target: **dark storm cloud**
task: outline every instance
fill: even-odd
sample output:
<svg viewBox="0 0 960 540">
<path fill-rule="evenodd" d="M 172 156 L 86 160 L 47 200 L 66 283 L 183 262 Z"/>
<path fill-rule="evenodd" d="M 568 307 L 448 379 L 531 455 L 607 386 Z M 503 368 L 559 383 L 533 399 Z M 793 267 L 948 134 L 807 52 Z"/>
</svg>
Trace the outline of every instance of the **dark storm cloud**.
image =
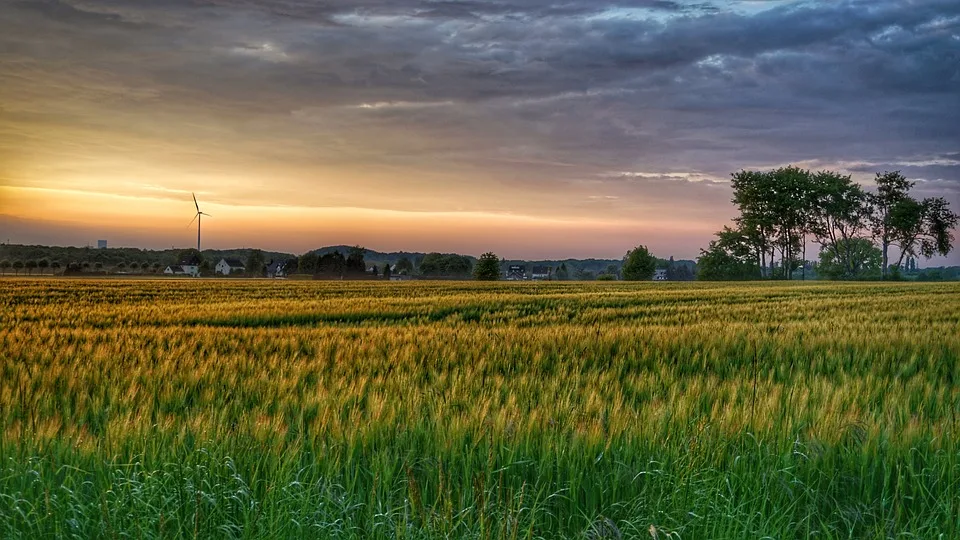
<svg viewBox="0 0 960 540">
<path fill-rule="evenodd" d="M 468 170 L 518 199 L 551 189 L 550 203 L 577 209 L 600 200 L 627 215 L 636 210 L 630 200 L 702 197 L 716 204 L 718 217 L 730 214 L 704 180 L 724 180 L 738 168 L 798 163 L 849 169 L 867 182 L 877 167 L 901 167 L 957 200 L 958 166 L 929 162 L 960 150 L 960 2 L 942 0 L 805 2 L 566 1 L 280 0 L 253 1 L 181 0 L 166 1 L 63 0 L 0 4 L 0 69 L 5 83 L 0 96 L 17 115 L 0 116 L 2 132 L 30 130 L 10 125 L 39 115 L 60 126 L 162 143 L 165 153 L 190 158 L 199 149 L 220 160 L 236 153 L 238 162 L 272 159 L 299 165 L 359 162 L 399 168 L 411 174 L 425 168 L 455 177 Z M 490 198 L 477 197 L 477 204 L 493 204 Z M 452 189 L 455 179 L 434 188 Z"/>
</svg>

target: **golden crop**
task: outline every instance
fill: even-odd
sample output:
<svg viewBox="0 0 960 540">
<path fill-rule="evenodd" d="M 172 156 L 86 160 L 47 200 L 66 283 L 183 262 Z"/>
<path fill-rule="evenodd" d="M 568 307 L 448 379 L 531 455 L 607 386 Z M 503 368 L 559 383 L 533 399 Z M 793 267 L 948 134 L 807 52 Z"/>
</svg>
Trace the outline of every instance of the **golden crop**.
<svg viewBox="0 0 960 540">
<path fill-rule="evenodd" d="M 826 454 L 853 441 L 862 461 L 923 450 L 925 460 L 953 459 L 943 470 L 956 483 L 960 392 L 960 287 L 956 284 L 869 284 L 387 283 L 171 280 L 7 280 L 0 282 L 0 428 L 4 460 L 59 455 L 63 459 L 117 459 L 134 455 L 162 466 L 195 447 L 223 445 L 231 451 L 304 456 L 331 463 L 325 470 L 349 475 L 352 462 L 369 477 L 363 486 L 380 503 L 393 497 L 384 477 L 416 487 L 416 497 L 448 497 L 434 512 L 449 506 L 451 521 L 462 507 L 477 506 L 477 473 L 493 484 L 496 470 L 515 460 L 533 468 L 516 489 L 543 481 L 542 490 L 564 490 L 574 481 L 596 496 L 569 504 L 600 512 L 632 493 L 629 475 L 594 479 L 586 472 L 565 472 L 570 460 L 609 456 L 631 471 L 655 458 L 658 448 L 697 469 L 728 470 L 734 457 L 727 445 L 748 436 L 772 454 Z M 559 531 L 568 523 L 553 515 Z M 949 504 L 960 505 L 956 496 L 945 495 Z M 609 490 L 590 483 L 615 483 Z"/>
</svg>

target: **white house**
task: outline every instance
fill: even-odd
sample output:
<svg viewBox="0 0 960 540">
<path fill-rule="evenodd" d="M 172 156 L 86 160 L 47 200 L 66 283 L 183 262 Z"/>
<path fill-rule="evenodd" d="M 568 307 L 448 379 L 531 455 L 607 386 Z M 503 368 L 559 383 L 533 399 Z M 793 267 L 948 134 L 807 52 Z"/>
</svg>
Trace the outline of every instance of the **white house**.
<svg viewBox="0 0 960 540">
<path fill-rule="evenodd" d="M 550 279 L 550 268 L 546 266 L 534 266 L 532 270 L 531 278 L 534 280 L 545 280 Z"/>
<path fill-rule="evenodd" d="M 281 278 L 286 276 L 285 265 L 286 267 L 286 262 L 276 261 L 270 261 L 267 265 L 265 271 L 267 277 L 274 278 Z"/>
<path fill-rule="evenodd" d="M 166 267 L 163 273 L 167 275 L 185 275 L 183 268 L 179 265 L 171 265 Z"/>
<path fill-rule="evenodd" d="M 240 260 L 233 258 L 222 258 L 215 267 L 215 273 L 223 275 L 229 275 L 233 273 L 240 273 L 245 271 L 245 265 Z"/>
<path fill-rule="evenodd" d="M 654 281 L 667 281 L 667 269 L 656 269 L 653 278 Z"/>
</svg>

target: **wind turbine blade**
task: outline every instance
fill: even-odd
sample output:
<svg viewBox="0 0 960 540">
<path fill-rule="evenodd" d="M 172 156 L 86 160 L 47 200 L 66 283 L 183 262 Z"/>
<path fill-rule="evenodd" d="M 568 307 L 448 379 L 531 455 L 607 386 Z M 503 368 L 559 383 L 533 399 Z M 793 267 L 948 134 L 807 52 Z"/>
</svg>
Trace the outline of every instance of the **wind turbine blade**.
<svg viewBox="0 0 960 540">
<path fill-rule="evenodd" d="M 211 215 L 203 212 L 199 212 L 199 214 L 210 217 L 212 217 Z"/>
<path fill-rule="evenodd" d="M 200 214 L 201 213 L 197 213 L 188 225 L 187 227 L 190 227 L 194 221 L 196 221 Z"/>
<path fill-rule="evenodd" d="M 200 210 L 194 193 L 192 193 L 193 199 L 195 203 L 196 208 L 198 213 L 200 213 Z"/>
</svg>

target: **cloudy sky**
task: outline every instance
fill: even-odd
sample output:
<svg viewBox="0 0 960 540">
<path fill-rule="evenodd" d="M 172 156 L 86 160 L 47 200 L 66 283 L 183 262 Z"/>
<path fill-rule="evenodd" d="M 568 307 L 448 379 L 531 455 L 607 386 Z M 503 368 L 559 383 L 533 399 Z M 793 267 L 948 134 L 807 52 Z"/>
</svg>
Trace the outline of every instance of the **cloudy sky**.
<svg viewBox="0 0 960 540">
<path fill-rule="evenodd" d="M 204 221 L 204 247 L 257 247 L 298 252 L 329 244 L 360 244 L 379 250 L 493 251 L 508 257 L 616 257 L 640 242 L 662 256 L 693 257 L 734 214 L 728 180 L 733 170 L 790 164 L 846 171 L 869 187 L 874 172 L 899 169 L 917 182 L 917 196 L 944 196 L 960 210 L 960 3 L 955 0 L 844 1 L 678 0 L 328 0 L 0 0 L 0 233 L 2 242 L 84 245 L 105 237 L 114 245 L 150 247 L 188 246 L 194 242 L 192 191 L 212 218 Z"/>
</svg>

